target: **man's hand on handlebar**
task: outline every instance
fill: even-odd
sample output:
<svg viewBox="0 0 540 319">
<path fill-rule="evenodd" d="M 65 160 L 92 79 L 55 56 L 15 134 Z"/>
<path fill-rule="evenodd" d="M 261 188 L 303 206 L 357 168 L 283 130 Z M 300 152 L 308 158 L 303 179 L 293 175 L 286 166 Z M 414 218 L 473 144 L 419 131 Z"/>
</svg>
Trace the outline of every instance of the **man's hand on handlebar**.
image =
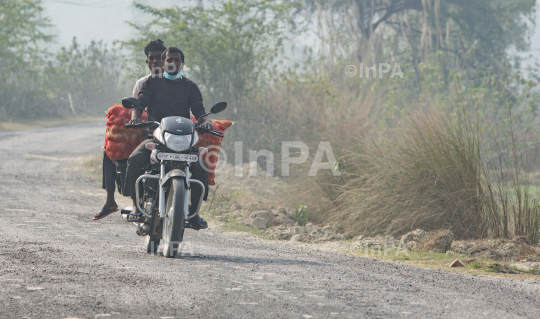
<svg viewBox="0 0 540 319">
<path fill-rule="evenodd" d="M 214 129 L 212 124 L 211 120 L 208 120 L 204 121 L 201 125 L 201 126 L 210 130 L 213 130 Z"/>
<path fill-rule="evenodd" d="M 134 118 L 136 119 L 131 119 L 128 124 L 140 124 L 141 122 L 139 118 Z"/>
<path fill-rule="evenodd" d="M 214 129 L 212 123 L 212 121 L 206 116 L 204 116 L 200 118 L 199 119 L 200 126 L 209 130 L 213 130 Z"/>
</svg>

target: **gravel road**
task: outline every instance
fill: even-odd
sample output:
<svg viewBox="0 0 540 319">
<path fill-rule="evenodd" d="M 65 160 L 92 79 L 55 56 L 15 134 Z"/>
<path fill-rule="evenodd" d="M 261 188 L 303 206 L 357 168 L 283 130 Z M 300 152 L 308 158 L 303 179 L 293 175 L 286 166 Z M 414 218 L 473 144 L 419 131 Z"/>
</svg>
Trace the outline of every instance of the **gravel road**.
<svg viewBox="0 0 540 319">
<path fill-rule="evenodd" d="M 267 241 L 240 234 L 222 232 L 214 229 L 198 232 L 187 230 L 181 256 L 171 259 L 140 252 L 141 238 L 136 236 L 133 227 L 123 222 L 118 213 L 98 222 L 90 219 L 100 209 L 105 197 L 97 182 L 81 173 L 80 168 L 83 159 L 100 152 L 103 142 L 104 122 L 15 132 L 0 132 L 0 213 L 3 221 L 0 225 L 0 318 L 192 318 L 523 318 L 540 318 L 540 280 L 474 276 L 424 269 L 321 251 L 288 243 Z"/>
</svg>

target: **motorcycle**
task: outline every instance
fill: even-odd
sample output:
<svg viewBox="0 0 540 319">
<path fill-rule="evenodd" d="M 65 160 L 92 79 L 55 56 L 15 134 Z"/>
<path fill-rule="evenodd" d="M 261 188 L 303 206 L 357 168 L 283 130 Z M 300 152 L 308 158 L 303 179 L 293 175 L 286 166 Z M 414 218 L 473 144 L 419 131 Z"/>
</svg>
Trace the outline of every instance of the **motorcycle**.
<svg viewBox="0 0 540 319">
<path fill-rule="evenodd" d="M 151 151 L 150 164 L 145 174 L 141 175 L 136 181 L 136 199 L 138 210 L 143 213 L 144 223 L 131 223 L 137 227 L 137 234 L 144 237 L 144 248 L 149 253 L 156 253 L 161 240 L 163 247 L 163 256 L 171 258 L 177 254 L 179 246 L 183 239 L 184 231 L 189 220 L 197 215 L 196 213 L 189 215 L 189 205 L 191 185 L 196 184 L 202 188 L 201 197 L 197 203 L 190 203 L 197 206 L 196 212 L 199 211 L 205 192 L 205 188 L 202 182 L 190 178 L 189 170 L 191 163 L 198 161 L 209 150 L 202 148 L 197 149 L 193 147 L 199 140 L 198 132 L 212 134 L 223 138 L 223 133 L 201 126 L 187 118 L 176 116 L 163 118 L 161 122 L 149 121 L 133 124 L 125 124 L 126 128 L 150 128 L 153 132 L 154 142 L 147 143 L 145 147 Z M 132 97 L 122 99 L 122 105 L 127 109 L 137 108 L 141 109 L 139 100 Z M 125 167 L 125 163 L 116 163 L 120 188 L 124 189 Z M 227 102 L 220 102 L 213 106 L 209 113 L 202 115 L 198 120 L 203 117 L 221 112 L 227 107 Z M 124 221 L 128 221 L 128 216 L 131 212 L 130 208 L 121 210 Z M 123 166 L 124 170 L 123 174 L 119 168 Z"/>
</svg>

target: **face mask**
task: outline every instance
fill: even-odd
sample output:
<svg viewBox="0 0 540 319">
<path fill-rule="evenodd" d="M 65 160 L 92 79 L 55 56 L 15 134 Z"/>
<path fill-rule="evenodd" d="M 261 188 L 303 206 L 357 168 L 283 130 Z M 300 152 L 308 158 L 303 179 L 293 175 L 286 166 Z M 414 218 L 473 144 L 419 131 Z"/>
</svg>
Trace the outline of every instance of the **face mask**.
<svg viewBox="0 0 540 319">
<path fill-rule="evenodd" d="M 176 80 L 182 77 L 183 75 L 183 71 L 181 71 L 175 75 L 170 75 L 169 73 L 165 72 L 163 74 L 164 77 L 170 80 Z"/>
<path fill-rule="evenodd" d="M 183 71 L 182 71 L 185 64 L 186 63 L 181 63 L 180 67 L 180 71 L 175 75 L 171 75 L 165 71 L 163 74 L 164 77 L 171 80 L 175 80 L 181 78 L 183 75 Z"/>
</svg>

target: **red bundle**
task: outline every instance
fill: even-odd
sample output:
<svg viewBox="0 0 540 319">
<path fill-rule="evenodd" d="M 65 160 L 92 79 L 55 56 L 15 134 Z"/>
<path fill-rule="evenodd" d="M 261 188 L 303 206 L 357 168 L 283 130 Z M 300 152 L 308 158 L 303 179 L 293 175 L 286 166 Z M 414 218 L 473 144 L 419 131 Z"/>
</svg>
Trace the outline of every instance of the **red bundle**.
<svg viewBox="0 0 540 319">
<path fill-rule="evenodd" d="M 217 153 L 219 153 L 222 140 L 222 138 L 208 133 L 199 134 L 199 140 L 195 147 L 204 147 L 210 150 L 208 154 L 203 155 L 203 159 L 209 168 L 209 185 L 214 187 L 215 183 L 214 179 L 215 177 L 215 169 L 217 165 L 218 159 Z M 232 121 L 222 120 L 211 120 L 215 130 L 219 131 L 224 134 L 225 130 L 230 127 L 233 123 Z M 191 119 L 193 122 L 197 122 L 195 118 L 191 115 Z"/>
<path fill-rule="evenodd" d="M 108 157 L 113 161 L 124 159 L 127 159 L 139 144 L 144 140 L 145 132 L 143 129 L 126 129 L 125 126 L 131 119 L 132 110 L 124 108 L 121 104 L 115 104 L 107 111 L 106 115 L 108 119 L 106 125 L 107 125 L 105 141 L 105 145 L 104 147 Z M 141 121 L 146 121 L 147 117 L 146 111 L 142 113 Z"/>
</svg>

